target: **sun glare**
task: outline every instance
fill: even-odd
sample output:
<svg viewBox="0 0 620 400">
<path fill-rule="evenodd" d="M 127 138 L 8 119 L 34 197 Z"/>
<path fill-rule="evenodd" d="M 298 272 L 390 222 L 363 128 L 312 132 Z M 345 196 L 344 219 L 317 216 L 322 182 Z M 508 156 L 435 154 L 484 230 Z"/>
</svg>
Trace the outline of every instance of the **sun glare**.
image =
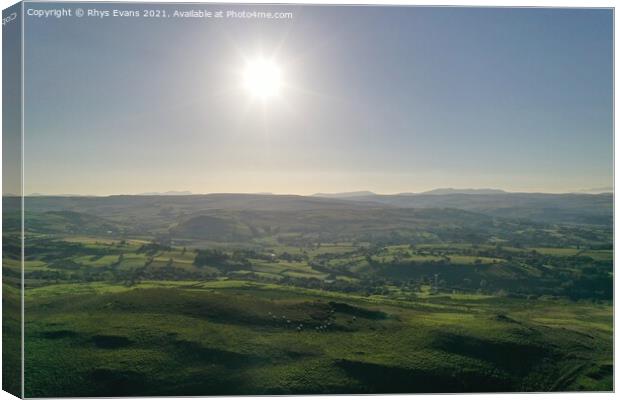
<svg viewBox="0 0 620 400">
<path fill-rule="evenodd" d="M 245 69 L 243 76 L 243 83 L 249 94 L 258 99 L 265 100 L 275 97 L 279 94 L 282 83 L 282 76 L 280 68 L 274 61 L 265 59 L 257 59 L 247 63 Z"/>
</svg>

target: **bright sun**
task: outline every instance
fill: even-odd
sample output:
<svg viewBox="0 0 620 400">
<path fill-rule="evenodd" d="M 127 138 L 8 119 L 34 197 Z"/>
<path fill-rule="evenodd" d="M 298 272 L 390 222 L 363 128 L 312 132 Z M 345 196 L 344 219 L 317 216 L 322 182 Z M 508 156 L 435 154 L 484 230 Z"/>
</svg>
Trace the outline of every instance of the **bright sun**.
<svg viewBox="0 0 620 400">
<path fill-rule="evenodd" d="M 243 82 L 245 87 L 252 96 L 261 100 L 266 100 L 274 97 L 279 94 L 282 83 L 282 77 L 280 68 L 274 61 L 265 59 L 257 59 L 247 63 L 243 75 Z"/>
</svg>

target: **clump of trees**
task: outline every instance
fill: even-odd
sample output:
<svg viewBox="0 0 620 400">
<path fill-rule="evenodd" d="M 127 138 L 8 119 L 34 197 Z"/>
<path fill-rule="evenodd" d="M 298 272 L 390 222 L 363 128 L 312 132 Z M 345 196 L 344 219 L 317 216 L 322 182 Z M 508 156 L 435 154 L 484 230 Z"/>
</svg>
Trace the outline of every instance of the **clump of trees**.
<svg viewBox="0 0 620 400">
<path fill-rule="evenodd" d="M 230 259 L 229 255 L 222 251 L 217 249 L 206 249 L 202 250 L 197 250 L 195 258 L 193 264 L 198 267 L 211 266 L 220 266 L 226 264 Z"/>
</svg>

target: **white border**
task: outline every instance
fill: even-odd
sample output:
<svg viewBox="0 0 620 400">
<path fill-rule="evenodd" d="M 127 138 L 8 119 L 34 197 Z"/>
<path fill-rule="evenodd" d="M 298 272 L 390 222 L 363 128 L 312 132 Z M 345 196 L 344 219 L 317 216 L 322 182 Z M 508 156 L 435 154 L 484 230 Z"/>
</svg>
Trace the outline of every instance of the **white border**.
<svg viewBox="0 0 620 400">
<path fill-rule="evenodd" d="M 342 4 L 357 5 L 454 6 L 485 7 L 549 7 L 572 8 L 615 8 L 616 1 L 592 0 L 587 1 L 567 0 L 558 1 L 548 0 L 527 0 L 523 1 L 497 0 L 476 0 L 472 1 L 462 0 L 428 0 L 424 1 L 398 0 L 383 1 L 379 0 L 346 0 L 280 1 L 240 0 L 220 1 L 206 0 L 201 3 L 213 3 L 296 4 L 322 4 L 327 5 Z M 610 399 L 616 396 L 612 393 L 599 393 L 535 393 L 501 394 L 493 393 L 426 395 L 378 395 L 373 397 L 378 399 L 385 400 L 393 398 L 409 398 L 418 400 L 434 400 L 443 398 L 460 399 L 482 398 L 489 399 L 499 397 L 503 399 L 531 399 L 537 397 L 543 397 L 547 399 Z M 614 309 L 614 365 L 616 358 L 619 340 L 617 335 L 618 321 Z M 277 396 L 246 396 L 242 397 L 233 396 L 220 398 L 231 399 L 281 399 Z M 614 81 L 614 155 L 620 149 L 620 145 L 615 139 L 615 122 L 617 114 L 615 103 L 616 81 Z M 614 240 L 614 289 L 618 287 L 618 276 L 615 272 L 619 253 L 616 248 Z M 618 42 L 618 33 L 614 28 L 614 77 L 618 72 L 618 66 L 615 62 L 616 47 Z M 0 0 L 1 9 L 5 9 L 17 2 L 12 0 Z M 614 188 L 618 186 L 620 179 L 616 173 L 616 165 L 614 156 Z M 7 393 L 0 391 L 0 400 L 7 400 L 16 398 Z M 184 399 L 188 397 L 150 397 L 150 399 L 174 400 L 179 399 Z M 294 396 L 295 399 L 310 400 L 325 396 Z M 62 3 L 99 3 L 94 1 L 67 0 Z M 357 396 L 342 395 L 336 398 L 346 400 L 351 400 L 361 397 Z M 614 239 L 620 227 L 618 220 L 614 218 Z M 157 1 L 139 0 L 133 0 L 126 3 L 158 3 Z M 614 195 L 614 210 L 618 209 L 620 202 L 619 198 Z M 617 368 L 614 368 L 614 387 L 617 381 L 618 375 Z M 188 3 L 178 0 L 169 0 L 164 3 Z M 22 94 L 22 130 L 24 121 L 23 104 L 24 99 Z M 24 24 L 22 20 L 22 47 Z M 22 74 L 23 70 L 23 48 L 22 50 Z M 23 189 L 23 167 L 22 169 L 22 191 Z M 3 251 L 0 246 L 0 260 Z M 0 214 L 3 207 L 0 201 Z M 25 160 L 22 155 L 22 167 Z M 23 148 L 23 134 L 22 133 L 22 154 Z M 0 109 L 3 102 L 0 98 Z M 2 167 L 0 162 L 0 178 Z M 615 303 L 615 289 L 614 291 L 614 305 Z"/>
</svg>

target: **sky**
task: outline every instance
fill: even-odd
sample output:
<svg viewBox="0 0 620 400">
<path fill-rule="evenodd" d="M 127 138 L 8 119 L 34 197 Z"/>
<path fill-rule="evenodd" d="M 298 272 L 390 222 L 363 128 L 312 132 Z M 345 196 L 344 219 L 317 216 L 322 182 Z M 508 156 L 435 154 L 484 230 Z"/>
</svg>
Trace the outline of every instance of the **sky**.
<svg viewBox="0 0 620 400">
<path fill-rule="evenodd" d="M 171 13 L 175 10 L 253 10 L 293 12 L 291 20 L 171 18 L 25 18 L 25 193 L 109 195 L 186 190 L 195 193 L 234 192 L 306 193 L 369 190 L 380 193 L 418 192 L 439 187 L 470 188 L 498 188 L 510 191 L 563 192 L 613 186 L 612 11 L 600 9 L 421 8 L 416 7 L 175 5 L 157 7 Z M 278 95 L 261 102 L 243 88 L 243 71 L 247 62 L 264 57 L 279 67 L 283 82 Z M 144 5 L 96 5 L 99 10 L 140 10 Z M 62 5 L 29 3 L 32 9 L 58 8 Z"/>
</svg>

